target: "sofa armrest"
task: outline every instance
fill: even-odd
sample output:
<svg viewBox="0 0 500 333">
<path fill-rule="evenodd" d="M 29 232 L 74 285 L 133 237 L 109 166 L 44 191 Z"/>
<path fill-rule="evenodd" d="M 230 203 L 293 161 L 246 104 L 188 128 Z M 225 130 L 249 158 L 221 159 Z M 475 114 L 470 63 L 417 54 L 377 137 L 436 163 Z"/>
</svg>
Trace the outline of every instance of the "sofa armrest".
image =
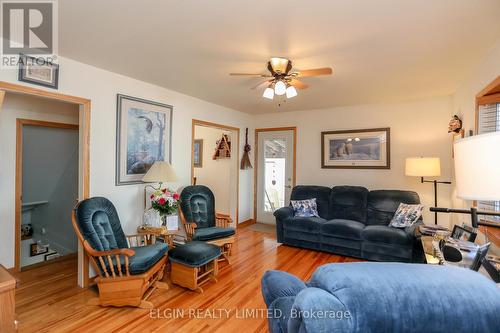
<svg viewBox="0 0 500 333">
<path fill-rule="evenodd" d="M 282 221 L 286 219 L 294 216 L 294 212 L 292 207 L 290 206 L 286 206 L 281 208 L 280 208 L 274 212 L 274 216 L 278 219 Z"/>
<path fill-rule="evenodd" d="M 295 276 L 286 272 L 282 271 L 274 270 L 266 271 L 261 280 L 263 298 L 268 308 L 277 298 L 295 296 L 301 291 L 307 287 L 304 282 Z"/>
</svg>

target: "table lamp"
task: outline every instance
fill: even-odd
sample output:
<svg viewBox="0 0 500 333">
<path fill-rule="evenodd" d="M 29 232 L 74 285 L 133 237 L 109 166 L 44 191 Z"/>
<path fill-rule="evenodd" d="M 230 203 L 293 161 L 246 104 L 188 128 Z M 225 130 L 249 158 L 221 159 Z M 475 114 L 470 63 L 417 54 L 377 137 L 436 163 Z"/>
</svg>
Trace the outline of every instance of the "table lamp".
<svg viewBox="0 0 500 333">
<path fill-rule="evenodd" d="M 500 201 L 500 173 L 499 171 L 500 159 L 499 149 L 500 145 L 500 132 L 492 132 L 494 133 L 483 134 L 466 138 L 456 141 L 454 145 L 455 159 L 455 170 L 457 193 L 457 197 L 466 200 L 496 201 Z M 492 211 L 477 211 L 477 208 L 473 207 L 469 210 L 441 208 L 431 208 L 431 211 L 451 213 L 463 213 L 471 215 L 472 226 L 476 228 L 480 225 L 484 225 L 496 227 L 500 227 L 499 223 L 484 221 L 478 221 L 478 215 L 500 216 L 500 212 Z"/>
<path fill-rule="evenodd" d="M 436 157 L 412 157 L 406 159 L 406 163 L 405 174 L 408 176 L 415 176 L 421 178 L 421 183 L 434 183 L 434 207 L 437 207 L 437 184 L 452 184 L 448 181 L 426 180 L 425 181 L 424 177 L 439 177 L 441 174 L 440 159 Z M 434 212 L 435 223 L 437 226 L 437 212 Z"/>
<path fill-rule="evenodd" d="M 156 161 L 150 168 L 147 172 L 142 179 L 143 182 L 152 183 L 159 183 L 158 189 L 153 186 L 149 185 L 145 186 L 144 191 L 144 206 L 146 209 L 146 192 L 148 187 L 153 188 L 151 189 L 157 190 L 161 189 L 163 183 L 177 181 L 178 179 L 176 174 L 169 162 L 163 161 Z"/>
</svg>

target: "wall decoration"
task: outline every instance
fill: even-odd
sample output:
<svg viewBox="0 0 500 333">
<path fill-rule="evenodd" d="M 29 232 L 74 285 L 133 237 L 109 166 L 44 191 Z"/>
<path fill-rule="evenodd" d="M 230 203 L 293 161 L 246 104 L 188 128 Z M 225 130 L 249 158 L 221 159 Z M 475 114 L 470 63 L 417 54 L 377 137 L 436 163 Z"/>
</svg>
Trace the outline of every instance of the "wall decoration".
<svg viewBox="0 0 500 333">
<path fill-rule="evenodd" d="M 203 166 L 203 139 L 196 139 L 194 140 L 193 157 L 193 163 L 194 167 L 198 168 L 202 168 Z"/>
<path fill-rule="evenodd" d="M 155 161 L 167 161 L 171 163 L 171 151 L 172 119 L 173 107 L 169 105 L 146 100 L 129 96 L 117 94 L 117 120 L 116 177 L 116 185 L 125 185 L 142 183 L 141 180 Z"/>
<path fill-rule="evenodd" d="M 231 156 L 231 143 L 229 138 L 227 134 L 222 134 L 222 138 L 221 139 L 217 141 L 216 146 L 215 152 L 213 156 L 213 160 L 216 160 L 222 158 L 230 158 Z"/>
<path fill-rule="evenodd" d="M 30 256 L 35 256 L 47 253 L 48 251 L 48 246 L 37 243 L 34 243 L 30 244 Z"/>
<path fill-rule="evenodd" d="M 248 143 L 248 128 L 246 128 L 245 136 L 245 140 L 244 153 L 241 162 L 240 167 L 242 170 L 251 169 L 253 168 L 250 159 L 249 154 L 251 150 L 251 146 Z"/>
<path fill-rule="evenodd" d="M 43 86 L 55 89 L 58 89 L 59 64 L 50 63 L 46 61 L 42 58 L 37 58 L 21 54 L 20 53 L 19 64 L 18 80 L 24 82 Z"/>
<path fill-rule="evenodd" d="M 463 131 L 462 126 L 462 120 L 456 115 L 454 115 L 452 119 L 450 121 L 448 125 L 448 133 L 454 132 L 452 133 L 458 133 L 461 131 Z"/>
<path fill-rule="evenodd" d="M 457 133 L 453 132 L 452 139 L 452 158 L 454 158 L 454 148 L 453 146 L 455 142 L 456 141 L 462 138 L 464 138 L 465 134 L 465 133 L 464 129 L 459 129 L 461 130 Z"/>
<path fill-rule="evenodd" d="M 21 240 L 31 239 L 33 235 L 33 231 L 32 224 L 22 224 L 21 227 Z"/>
<path fill-rule="evenodd" d="M 45 262 L 46 261 L 54 259 L 61 257 L 61 255 L 59 253 L 55 252 L 47 254 L 46 254 L 44 258 L 45 258 Z"/>
<path fill-rule="evenodd" d="M 373 129 L 350 130 L 336 131 L 326 131 L 321 133 L 321 168 L 328 168 L 357 169 L 390 169 L 390 128 L 377 128 Z"/>
</svg>

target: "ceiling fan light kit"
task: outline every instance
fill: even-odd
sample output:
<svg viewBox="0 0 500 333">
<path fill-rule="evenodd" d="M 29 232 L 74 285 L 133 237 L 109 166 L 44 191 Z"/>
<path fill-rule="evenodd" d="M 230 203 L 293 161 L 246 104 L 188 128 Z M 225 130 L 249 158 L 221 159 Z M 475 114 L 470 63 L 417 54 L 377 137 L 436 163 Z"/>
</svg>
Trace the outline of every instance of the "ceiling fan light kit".
<svg viewBox="0 0 500 333">
<path fill-rule="evenodd" d="M 281 96 L 286 94 L 286 98 L 293 98 L 298 94 L 296 89 L 305 89 L 309 86 L 298 79 L 304 77 L 310 77 L 324 75 L 331 75 L 333 72 L 330 67 L 305 70 L 296 70 L 292 71 L 292 63 L 288 58 L 274 57 L 267 62 L 267 68 L 271 74 L 251 73 L 229 73 L 233 76 L 253 76 L 266 78 L 266 81 L 262 82 L 251 89 L 257 89 L 262 87 L 266 87 L 262 95 L 264 98 L 272 100 L 275 95 Z"/>
</svg>

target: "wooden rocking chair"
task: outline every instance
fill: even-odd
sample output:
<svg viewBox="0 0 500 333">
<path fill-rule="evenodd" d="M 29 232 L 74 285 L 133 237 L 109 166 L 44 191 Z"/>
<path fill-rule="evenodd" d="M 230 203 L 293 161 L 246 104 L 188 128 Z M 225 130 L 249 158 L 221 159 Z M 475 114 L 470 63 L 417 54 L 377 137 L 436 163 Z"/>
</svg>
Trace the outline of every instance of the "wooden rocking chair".
<svg viewBox="0 0 500 333">
<path fill-rule="evenodd" d="M 146 300 L 155 289 L 168 289 L 168 285 L 161 281 L 165 270 L 168 246 L 163 243 L 151 244 L 155 236 L 146 234 L 126 236 L 124 234 L 114 205 L 107 198 L 96 197 L 79 202 L 73 211 L 72 220 L 73 226 L 78 238 L 81 242 L 85 252 L 98 275 L 95 279 L 99 290 L 99 298 L 92 299 L 88 304 L 106 306 L 131 306 L 143 308 L 152 308 L 153 304 Z"/>
</svg>

